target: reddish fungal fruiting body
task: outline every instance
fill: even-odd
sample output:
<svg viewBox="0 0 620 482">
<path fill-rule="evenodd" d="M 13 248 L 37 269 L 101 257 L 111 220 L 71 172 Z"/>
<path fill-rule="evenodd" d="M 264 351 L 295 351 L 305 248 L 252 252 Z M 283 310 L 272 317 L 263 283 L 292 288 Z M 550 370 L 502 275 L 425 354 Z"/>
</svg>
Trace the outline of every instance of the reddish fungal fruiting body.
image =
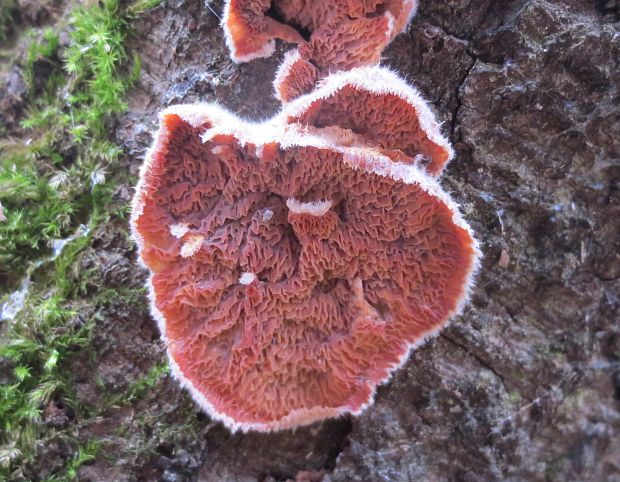
<svg viewBox="0 0 620 482">
<path fill-rule="evenodd" d="M 433 176 L 438 176 L 453 156 L 453 150 L 448 140 L 444 138 L 432 112 L 416 90 L 399 77 L 385 68 L 367 67 L 329 75 L 315 91 L 287 105 L 284 110 L 285 123 L 299 123 L 319 128 L 336 127 L 347 130 L 386 150 L 396 150 L 400 152 L 399 160 L 403 162 L 417 163 Z"/>
<path fill-rule="evenodd" d="M 336 1 L 300 0 L 228 0 L 225 8 L 223 24 L 232 59 L 240 62 L 271 55 L 274 49 L 274 39 L 281 39 L 298 45 L 294 62 L 288 59 L 282 67 L 275 83 L 276 93 L 281 100 L 290 102 L 299 92 L 308 93 L 308 85 L 313 85 L 317 78 L 338 70 L 344 70 L 378 63 L 383 50 L 393 37 L 404 29 L 414 14 L 416 6 L 416 0 L 340 0 Z"/>
<path fill-rule="evenodd" d="M 334 2 L 305 0 L 227 0 L 223 21 L 232 58 L 238 62 L 272 54 L 275 38 L 299 44 L 286 55 L 274 82 L 277 95 L 286 104 L 280 115 L 260 125 L 245 122 L 214 105 L 177 106 L 164 111 L 154 145 L 143 165 L 132 211 L 132 230 L 143 261 L 152 273 L 149 282 L 152 310 L 165 340 L 173 372 L 206 412 L 232 429 L 268 431 L 295 427 L 346 413 L 358 414 L 371 403 L 374 392 L 407 357 L 410 350 L 438 331 L 465 305 L 479 257 L 476 240 L 448 195 L 435 181 L 454 154 L 434 117 L 415 89 L 386 69 L 364 66 L 376 64 L 385 45 L 406 26 L 415 9 L 416 0 L 346 0 Z"/>
<path fill-rule="evenodd" d="M 292 27 L 281 23 L 266 15 L 272 2 L 268 0 L 227 0 L 225 7 L 223 24 L 229 49 L 233 60 L 240 62 L 245 62 L 257 58 L 270 56 L 273 52 L 275 47 L 274 39 L 280 39 L 292 43 L 302 43 L 303 39 L 299 32 Z"/>
<path fill-rule="evenodd" d="M 333 142 L 340 134 L 325 135 L 322 128 L 270 123 L 259 125 L 246 123 L 210 104 L 170 108 L 162 114 L 160 130 L 144 165 L 133 206 L 132 228 L 142 259 L 152 274 L 150 281 L 152 308 L 166 342 L 173 371 L 206 411 L 232 429 L 268 431 L 299 426 L 345 413 L 360 413 L 371 401 L 374 392 L 406 358 L 410 349 L 438 331 L 465 303 L 479 254 L 472 233 L 448 195 L 415 165 L 400 163 L 391 151 L 360 145 Z"/>
</svg>

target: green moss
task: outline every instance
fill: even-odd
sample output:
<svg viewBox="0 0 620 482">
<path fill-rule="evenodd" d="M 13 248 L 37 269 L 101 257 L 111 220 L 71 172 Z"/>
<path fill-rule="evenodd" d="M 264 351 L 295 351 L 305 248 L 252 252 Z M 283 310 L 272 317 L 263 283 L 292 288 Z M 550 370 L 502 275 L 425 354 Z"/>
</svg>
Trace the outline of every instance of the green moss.
<svg viewBox="0 0 620 482">
<path fill-rule="evenodd" d="M 113 398 L 110 404 L 113 405 L 121 405 L 128 404 L 144 396 L 146 392 L 153 388 L 163 377 L 169 374 L 169 366 L 167 362 L 163 362 L 153 366 L 147 374 L 131 383 L 127 389 L 123 394 Z"/>
<path fill-rule="evenodd" d="M 104 139 L 107 134 L 105 121 L 110 116 L 121 113 L 125 110 L 124 96 L 132 82 L 131 75 L 119 73 L 119 67 L 127 58 L 123 43 L 127 30 L 127 21 L 125 15 L 119 15 L 119 2 L 115 0 L 108 0 L 91 9 L 78 8 L 74 11 L 71 20 L 72 29 L 71 36 L 72 42 L 64 53 L 66 71 L 70 76 L 70 84 L 73 88 L 66 97 L 69 108 L 73 112 L 71 132 L 76 142 L 80 143 L 87 139 Z"/>
<path fill-rule="evenodd" d="M 124 449 L 127 457 L 133 460 L 133 465 L 141 465 L 152 460 L 152 454 L 157 452 L 158 448 L 163 444 L 170 446 L 188 446 L 201 438 L 201 432 L 204 427 L 197 421 L 193 402 L 189 401 L 185 403 L 179 403 L 174 413 L 164 413 L 160 411 L 146 411 L 138 413 L 131 422 L 120 425 L 116 431 L 116 435 L 125 439 Z M 114 463 L 117 458 L 110 452 L 108 457 L 109 463 Z"/>
<path fill-rule="evenodd" d="M 147 289 L 143 286 L 139 286 L 137 287 L 107 288 L 100 289 L 96 296 L 96 300 L 97 304 L 103 306 L 121 303 L 128 306 L 142 306 L 146 311 L 148 306 L 148 302 L 146 298 L 147 294 Z"/>
<path fill-rule="evenodd" d="M 24 307 L 2 334 L 0 341 L 0 368 L 7 373 L 0 384 L 0 480 L 10 480 L 37 457 L 36 442 L 47 439 L 60 429 L 51 428 L 43 421 L 43 410 L 51 400 L 62 401 L 78 418 L 92 415 L 92 409 L 79 406 L 73 387 L 71 364 L 89 354 L 91 331 L 96 319 L 95 308 L 102 298 L 84 299 L 89 271 L 79 270 L 78 261 L 91 244 L 93 231 L 118 213 L 124 218 L 127 209 L 112 202 L 113 182 L 106 173 L 113 172 L 122 150 L 107 138 L 111 121 L 126 109 L 124 98 L 139 72 L 139 62 L 126 53 L 125 44 L 133 18 L 160 1 L 139 0 L 129 4 L 115 0 L 103 0 L 90 7 L 77 7 L 71 13 L 68 23 L 30 34 L 31 42 L 21 65 L 28 90 L 26 112 L 20 126 L 26 133 L 23 138 L 0 138 L 0 198 L 7 220 L 0 223 L 0 280 L 7 288 L 27 273 L 32 276 L 31 288 Z M 66 460 L 64 468 L 48 480 L 75 480 L 80 466 L 94 458 L 98 448 L 95 442 L 74 440 L 75 434 L 64 433 L 71 441 L 75 454 Z M 159 365 L 131 387 L 126 398 L 132 401 L 155 383 L 164 372 Z M 75 234 L 81 224 L 89 228 L 65 244 L 60 254 L 50 261 L 54 242 Z M 2 34 L 11 2 L 0 0 L 0 40 Z M 58 41 L 62 30 L 68 31 L 69 41 L 65 46 Z M 129 288 L 126 297 L 134 298 L 144 294 Z"/>
<path fill-rule="evenodd" d="M 2 162 L 0 174 L 0 200 L 4 207 L 7 221 L 0 224 L 0 272 L 21 270 L 27 261 L 41 255 L 51 240 L 63 237 L 71 226 L 73 216 L 77 207 L 76 199 L 67 191 L 62 192 L 57 189 L 52 178 L 38 173 L 33 163 L 19 161 L 11 164 L 12 159 L 8 157 L 8 162 Z"/>
<path fill-rule="evenodd" d="M 71 303 L 57 295 L 52 295 L 46 298 L 32 296 L 25 308 L 11 324 L 5 340 L 0 347 L 0 357 L 12 365 L 13 376 L 11 382 L 0 384 L 0 444 L 0 477 L 5 476 L 9 478 L 9 470 L 15 457 L 29 463 L 34 457 L 33 445 L 46 429 L 42 421 L 42 409 L 54 398 L 60 400 L 69 407 L 76 408 L 75 398 L 72 390 L 67 368 L 70 359 L 75 352 L 88 346 L 91 324 L 80 320 L 76 313 L 71 307 Z"/>
<path fill-rule="evenodd" d="M 32 39 L 29 45 L 26 56 L 24 72 L 24 79 L 32 91 L 35 86 L 35 78 L 37 75 L 35 65 L 38 62 L 44 63 L 53 71 L 58 71 L 60 66 L 58 62 L 59 34 L 51 28 L 47 28 L 42 33 L 38 34 L 34 31 L 30 32 Z M 57 76 L 53 75 L 51 71 L 46 82 L 54 83 L 59 80 Z M 46 86 L 53 89 L 53 84 Z"/>
<path fill-rule="evenodd" d="M 97 441 L 89 441 L 84 446 L 80 446 L 68 464 L 64 480 L 78 480 L 78 469 L 85 463 L 94 460 L 102 444 Z"/>
<path fill-rule="evenodd" d="M 12 29 L 12 25 L 14 16 L 17 9 L 17 0 L 0 0 L 0 41 L 6 40 L 9 34 Z"/>
<path fill-rule="evenodd" d="M 81 223 L 93 223 L 90 216 L 99 214 L 106 203 L 101 197 L 106 187 L 98 183 L 104 180 L 107 168 L 114 166 L 122 150 L 107 139 L 109 120 L 126 109 L 124 98 L 137 75 L 140 63 L 135 60 L 128 65 L 124 42 L 129 30 L 129 19 L 159 2 L 138 1 L 123 11 L 118 0 L 107 0 L 89 8 L 77 7 L 69 20 L 70 44 L 65 48 L 60 48 L 58 31 L 49 28 L 33 38 L 26 55 L 24 74 L 31 93 L 31 101 L 21 127 L 29 130 L 29 145 L 0 143 L 0 201 L 4 206 L 8 222 L 0 224 L 0 274 L 21 269 L 25 262 L 42 256 L 52 240 L 66 236 Z M 39 78 L 40 64 L 44 64 L 47 77 L 43 83 Z"/>
<path fill-rule="evenodd" d="M 517 391 L 511 391 L 513 392 L 509 392 L 508 397 L 509 402 L 513 405 L 517 405 L 521 403 L 523 399 L 521 394 Z"/>
</svg>

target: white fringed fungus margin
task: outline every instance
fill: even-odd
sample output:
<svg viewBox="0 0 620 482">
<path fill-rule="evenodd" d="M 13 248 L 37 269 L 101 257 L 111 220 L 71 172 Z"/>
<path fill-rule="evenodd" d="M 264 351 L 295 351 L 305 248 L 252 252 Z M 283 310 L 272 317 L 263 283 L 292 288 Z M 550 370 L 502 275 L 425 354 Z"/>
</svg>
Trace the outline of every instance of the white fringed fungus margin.
<svg viewBox="0 0 620 482">
<path fill-rule="evenodd" d="M 300 97 L 285 105 L 282 112 L 282 123 L 293 123 L 300 118 L 316 103 L 337 95 L 340 90 L 348 87 L 378 95 L 392 95 L 401 99 L 415 111 L 420 127 L 430 141 L 445 150 L 448 154 L 448 158 L 440 170 L 432 177 L 439 177 L 447 165 L 454 157 L 454 151 L 449 141 L 441 132 L 441 125 L 437 122 L 434 114 L 419 92 L 394 72 L 384 67 L 361 67 L 346 71 L 337 72 L 320 81 L 314 91 Z"/>
</svg>

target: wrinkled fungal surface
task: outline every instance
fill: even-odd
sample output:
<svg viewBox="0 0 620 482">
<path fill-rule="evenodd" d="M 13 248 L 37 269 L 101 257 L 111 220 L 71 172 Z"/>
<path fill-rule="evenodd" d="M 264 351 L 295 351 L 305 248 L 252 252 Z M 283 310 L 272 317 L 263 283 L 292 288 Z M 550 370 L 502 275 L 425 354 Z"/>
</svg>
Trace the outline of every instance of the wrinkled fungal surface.
<svg viewBox="0 0 620 482">
<path fill-rule="evenodd" d="M 312 64 L 323 75 L 336 71 L 377 63 L 384 48 L 394 36 L 403 31 L 415 12 L 416 4 L 415 0 L 347 0 L 343 1 L 269 0 L 228 0 L 225 7 L 223 25 L 231 57 L 236 61 L 241 62 L 272 55 L 276 39 L 298 44 L 298 52 L 302 59 Z M 303 70 L 295 74 L 296 78 L 308 73 L 301 63 L 290 66 L 294 72 L 298 67 Z"/>
<path fill-rule="evenodd" d="M 301 57 L 299 49 L 295 49 L 286 53 L 283 60 L 276 73 L 274 81 L 274 88 L 276 98 L 285 103 L 293 100 L 312 91 L 320 77 L 320 71 L 316 66 Z"/>
<path fill-rule="evenodd" d="M 417 164 L 433 176 L 438 176 L 453 156 L 453 151 L 449 142 L 441 133 L 440 127 L 432 112 L 418 92 L 398 76 L 385 68 L 373 67 L 365 67 L 337 73 L 327 77 L 316 90 L 285 106 L 284 113 L 286 123 L 299 123 L 319 128 L 338 127 L 349 131 L 384 149 L 400 151 L 399 161 Z"/>
<path fill-rule="evenodd" d="M 406 358 L 410 349 L 438 331 L 465 303 L 479 255 L 475 240 L 453 202 L 432 179 L 414 166 L 396 162 L 370 147 L 337 146 L 313 129 L 277 124 L 251 125 L 211 105 L 176 106 L 163 113 L 155 143 L 143 166 L 132 212 L 132 228 L 142 259 L 151 272 L 150 285 L 153 314 L 159 321 L 174 373 L 209 414 L 233 429 L 269 431 L 297 426 L 348 412 L 359 413 L 371 402 L 374 392 Z"/>
<path fill-rule="evenodd" d="M 303 43 L 303 38 L 299 32 L 292 27 L 284 24 L 267 15 L 271 5 L 271 0 L 227 0 L 225 7 L 223 25 L 227 43 L 232 59 L 237 62 L 245 62 L 257 58 L 270 56 L 274 52 L 276 38 L 292 43 Z"/>
</svg>

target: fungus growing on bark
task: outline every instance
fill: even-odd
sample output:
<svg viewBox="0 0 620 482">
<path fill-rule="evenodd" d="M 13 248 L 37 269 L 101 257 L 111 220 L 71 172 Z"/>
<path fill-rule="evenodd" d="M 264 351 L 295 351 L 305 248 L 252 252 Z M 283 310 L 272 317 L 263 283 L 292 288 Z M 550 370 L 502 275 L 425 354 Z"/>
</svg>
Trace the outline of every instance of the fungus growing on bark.
<svg viewBox="0 0 620 482">
<path fill-rule="evenodd" d="M 327 77 L 316 90 L 286 105 L 284 109 L 285 123 L 298 123 L 319 128 L 337 127 L 348 130 L 369 142 L 374 143 L 383 149 L 400 151 L 403 155 L 398 156 L 399 161 L 419 164 L 432 176 L 438 176 L 453 156 L 453 150 L 449 142 L 441 133 L 441 129 L 432 112 L 418 92 L 397 75 L 385 68 L 373 67 L 366 67 L 336 73 Z"/>
<path fill-rule="evenodd" d="M 294 49 L 286 53 L 283 60 L 276 73 L 274 81 L 274 89 L 277 98 L 283 102 L 288 102 L 293 100 L 304 94 L 311 92 L 320 77 L 320 72 L 318 68 L 310 62 L 302 58 L 298 49 Z"/>
<path fill-rule="evenodd" d="M 413 165 L 404 164 L 372 147 L 336 145 L 321 130 L 275 123 L 251 125 L 212 105 L 175 106 L 162 113 L 160 130 L 142 168 L 132 213 L 132 229 L 143 261 L 152 273 L 149 281 L 152 310 L 165 340 L 173 371 L 203 409 L 232 429 L 268 431 L 298 426 L 349 412 L 357 415 L 371 402 L 374 392 L 406 358 L 410 350 L 442 328 L 451 316 L 461 309 L 467 297 L 478 256 L 476 242 L 456 206 L 432 178 Z"/>
<path fill-rule="evenodd" d="M 385 46 L 404 29 L 415 13 L 416 0 L 358 0 L 336 1 L 269 0 L 228 0 L 225 8 L 223 25 L 231 56 L 234 61 L 240 62 L 271 55 L 274 49 L 274 39 L 281 39 L 299 46 L 283 64 L 276 79 L 276 93 L 282 101 L 292 100 L 295 96 L 308 91 L 317 79 L 337 70 L 344 70 L 377 63 Z"/>
</svg>

